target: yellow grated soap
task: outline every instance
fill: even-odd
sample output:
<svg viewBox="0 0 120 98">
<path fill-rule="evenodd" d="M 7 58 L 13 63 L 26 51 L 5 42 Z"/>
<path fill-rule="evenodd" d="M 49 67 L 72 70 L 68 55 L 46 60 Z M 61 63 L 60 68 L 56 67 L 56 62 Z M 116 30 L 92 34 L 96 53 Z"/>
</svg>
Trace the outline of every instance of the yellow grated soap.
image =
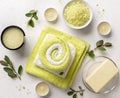
<svg viewBox="0 0 120 98">
<path fill-rule="evenodd" d="M 80 1 L 73 1 L 75 2 L 70 2 L 66 7 L 64 11 L 64 16 L 67 22 L 72 25 L 77 26 L 81 26 L 85 24 L 89 19 L 90 17 L 90 13 L 89 9 L 86 4 Z"/>
</svg>

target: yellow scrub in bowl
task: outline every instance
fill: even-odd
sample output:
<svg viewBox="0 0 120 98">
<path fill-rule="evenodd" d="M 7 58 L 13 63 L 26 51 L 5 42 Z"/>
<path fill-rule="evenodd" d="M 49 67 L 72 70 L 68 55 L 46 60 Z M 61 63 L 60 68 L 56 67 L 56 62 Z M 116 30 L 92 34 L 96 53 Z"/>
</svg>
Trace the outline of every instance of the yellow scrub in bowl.
<svg viewBox="0 0 120 98">
<path fill-rule="evenodd" d="M 65 20 L 65 21 L 67 24 L 69 26 L 75 29 L 80 29 L 84 28 L 89 25 L 92 19 L 92 12 L 90 8 L 86 2 L 79 0 L 73 0 L 75 1 L 71 1 L 67 4 L 66 5 L 63 11 L 63 16 Z"/>
</svg>

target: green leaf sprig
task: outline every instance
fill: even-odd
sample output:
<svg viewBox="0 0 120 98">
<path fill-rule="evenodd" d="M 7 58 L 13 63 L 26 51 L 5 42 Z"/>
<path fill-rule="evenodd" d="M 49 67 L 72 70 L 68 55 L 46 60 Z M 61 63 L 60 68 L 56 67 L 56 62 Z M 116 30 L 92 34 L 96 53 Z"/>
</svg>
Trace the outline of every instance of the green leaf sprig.
<svg viewBox="0 0 120 98">
<path fill-rule="evenodd" d="M 94 51 L 98 49 L 98 50 L 102 51 L 106 51 L 106 47 L 111 47 L 112 45 L 113 44 L 109 42 L 105 42 L 102 40 L 100 40 L 96 42 L 96 47 L 92 50 L 89 51 L 88 54 L 91 58 L 94 58 L 95 56 L 95 52 Z"/>
<path fill-rule="evenodd" d="M 21 76 L 23 69 L 24 68 L 20 65 L 18 69 L 18 72 L 16 71 L 12 62 L 9 57 L 5 55 L 4 60 L 0 60 L 0 64 L 6 67 L 3 68 L 6 73 L 7 73 L 9 77 L 14 78 L 19 78 L 21 81 Z"/>
<path fill-rule="evenodd" d="M 30 18 L 28 22 L 28 25 L 32 27 L 34 27 L 35 26 L 34 21 L 33 19 L 38 20 L 37 11 L 38 10 L 32 10 L 25 14 L 25 16 L 29 18 Z"/>
<path fill-rule="evenodd" d="M 70 88 L 70 90 L 67 94 L 70 96 L 72 96 L 72 98 L 77 98 L 77 95 L 79 92 L 80 96 L 83 96 L 85 89 L 84 89 L 80 86 L 78 86 L 79 90 L 75 90 L 72 88 Z"/>
</svg>

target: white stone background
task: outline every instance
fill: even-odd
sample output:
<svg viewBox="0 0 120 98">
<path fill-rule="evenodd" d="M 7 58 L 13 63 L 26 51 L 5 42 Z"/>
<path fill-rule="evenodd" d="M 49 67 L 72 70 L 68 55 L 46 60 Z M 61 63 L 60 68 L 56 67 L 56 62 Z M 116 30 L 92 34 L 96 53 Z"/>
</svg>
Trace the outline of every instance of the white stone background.
<svg viewBox="0 0 120 98">
<path fill-rule="evenodd" d="M 6 27 L 10 25 L 17 25 L 21 27 L 25 32 L 26 36 L 26 42 L 24 46 L 19 50 L 15 51 L 11 51 L 3 47 L 3 46 L 0 41 L 0 59 L 3 59 L 4 55 L 8 55 L 12 60 L 16 69 L 21 64 L 25 69 L 25 65 L 27 61 L 29 55 L 38 38 L 38 36 L 44 24 L 49 24 L 59 29 L 60 30 L 87 41 L 91 44 L 91 48 L 95 47 L 95 42 L 98 40 L 102 39 L 113 43 L 113 47 L 108 49 L 105 53 L 102 53 L 98 51 L 97 50 L 96 55 L 104 55 L 109 57 L 113 60 L 114 60 L 118 67 L 120 68 L 120 52 L 119 54 L 120 48 L 120 13 L 119 8 L 120 10 L 120 1 L 118 0 L 85 0 L 91 7 L 93 11 L 93 20 L 91 24 L 86 28 L 81 30 L 75 30 L 68 27 L 64 22 L 62 14 L 63 8 L 66 3 L 71 0 L 0 0 L 0 10 L 1 8 L 0 15 L 0 35 L 3 30 Z M 40 98 L 35 92 L 34 88 L 36 84 L 43 80 L 36 77 L 29 75 L 24 71 L 22 77 L 22 82 L 18 79 L 12 80 L 14 79 L 9 78 L 3 70 L 1 65 L 0 67 L 0 98 Z M 79 69 L 72 86 L 72 87 L 76 89 L 80 84 L 83 88 L 85 88 L 85 92 L 83 98 L 115 98 L 119 98 L 120 94 L 120 87 L 118 84 L 118 86 L 115 90 L 108 94 L 104 95 L 100 95 L 94 94 L 87 90 L 84 85 L 83 85 L 81 72 L 82 73 L 84 67 L 87 60 L 90 59 L 87 55 L 86 57 L 82 64 L 82 67 Z M 48 83 L 50 87 L 50 92 L 49 96 L 44 97 L 47 98 L 71 98 L 71 97 L 67 95 L 67 91 L 61 89 L 56 87 L 49 83 Z M 110 35 L 105 37 L 98 34 L 97 30 L 97 26 L 100 21 L 104 21 L 104 20 L 109 22 L 111 24 L 112 30 L 111 34 Z M 58 12 L 58 21 L 55 23 L 50 23 L 45 20 L 44 16 L 44 12 L 47 7 L 55 7 Z M 35 27 L 33 28 L 27 26 L 27 22 L 28 18 L 25 17 L 25 13 L 31 10 L 32 9 L 37 9 L 38 13 L 39 21 L 35 22 Z M 16 87 L 21 85 L 26 87 L 25 91 L 23 88 L 20 92 L 18 88 Z M 81 96 L 78 96 L 78 98 L 82 98 Z M 105 10 L 104 12 L 101 10 Z M 96 5 L 98 4 L 99 6 Z"/>
</svg>

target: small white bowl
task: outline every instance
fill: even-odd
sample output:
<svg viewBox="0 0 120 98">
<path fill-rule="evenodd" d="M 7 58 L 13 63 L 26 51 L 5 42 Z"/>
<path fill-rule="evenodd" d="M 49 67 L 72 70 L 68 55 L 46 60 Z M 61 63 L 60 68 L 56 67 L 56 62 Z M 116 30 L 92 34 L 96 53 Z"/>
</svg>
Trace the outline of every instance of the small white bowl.
<svg viewBox="0 0 120 98">
<path fill-rule="evenodd" d="M 92 10 L 88 3 L 84 2 L 86 1 L 78 0 L 74 0 L 69 2 L 65 5 L 65 6 L 63 10 L 63 15 L 65 23 L 70 27 L 74 29 L 82 29 L 86 27 L 91 23 L 93 16 Z M 79 1 L 85 4 L 87 4 L 85 5 L 89 8 L 90 14 L 90 18 L 89 19 L 84 25 L 80 26 L 75 26 L 67 22 L 64 16 L 64 11 L 65 9 L 68 5 L 69 4 L 72 2 L 77 2 L 75 1 Z"/>
<path fill-rule="evenodd" d="M 47 83 L 43 82 L 39 82 L 36 86 L 35 88 L 36 92 L 39 96 L 44 96 L 48 95 L 49 91 L 49 85 L 48 87 Z"/>
<path fill-rule="evenodd" d="M 110 34 L 111 30 L 111 27 L 109 23 L 105 21 L 103 21 L 99 23 L 97 27 L 97 29 L 99 33 L 99 34 L 103 35 L 107 35 Z"/>
<path fill-rule="evenodd" d="M 57 12 L 55 8 L 47 8 L 44 13 L 44 15 L 47 21 L 52 22 L 56 20 L 58 16 Z"/>
</svg>

